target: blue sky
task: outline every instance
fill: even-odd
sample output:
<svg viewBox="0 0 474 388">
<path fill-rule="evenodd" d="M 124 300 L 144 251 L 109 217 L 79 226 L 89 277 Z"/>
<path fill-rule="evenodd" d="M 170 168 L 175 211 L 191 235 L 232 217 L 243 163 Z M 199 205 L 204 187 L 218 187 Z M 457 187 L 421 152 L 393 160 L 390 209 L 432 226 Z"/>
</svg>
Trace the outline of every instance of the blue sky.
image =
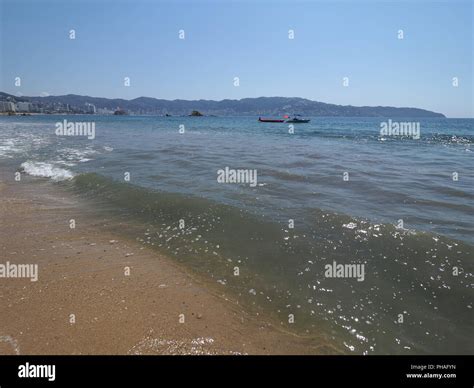
<svg viewBox="0 0 474 388">
<path fill-rule="evenodd" d="M 234 99 L 263 96 L 297 96 L 330 103 L 349 105 L 382 105 L 419 107 L 443 113 L 451 117 L 474 117 L 473 98 L 473 1 L 432 2 L 428 1 L 245 1 L 85 1 L 1 0 L 1 31 L 0 90 L 13 94 L 36 95 L 47 93 L 56 95 L 72 93 L 103 97 L 133 98 L 143 96 L 170 99 Z M 452 87 L 452 77 L 459 77 L 459 87 Z M 76 31 L 76 40 L 68 39 L 71 28 Z M 186 39 L 180 40 L 177 32 L 184 29 Z M 343 77 L 349 77 L 349 87 L 343 87 Z M 16 76 L 21 77 L 21 87 L 14 85 Z M 124 86 L 124 77 L 130 77 L 130 87 Z M 289 29 L 294 30 L 294 39 L 288 39 Z M 397 35 L 400 28 L 405 34 L 401 41 Z M 234 86 L 234 77 L 239 77 L 240 86 Z"/>
</svg>

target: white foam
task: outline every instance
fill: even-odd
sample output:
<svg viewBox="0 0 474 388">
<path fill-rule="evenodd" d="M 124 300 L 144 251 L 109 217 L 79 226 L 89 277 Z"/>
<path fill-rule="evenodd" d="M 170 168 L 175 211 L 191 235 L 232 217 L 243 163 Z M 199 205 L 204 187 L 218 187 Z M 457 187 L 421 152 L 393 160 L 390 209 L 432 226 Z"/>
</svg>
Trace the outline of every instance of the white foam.
<svg viewBox="0 0 474 388">
<path fill-rule="evenodd" d="M 353 222 L 349 222 L 351 223 L 341 225 L 345 228 L 352 229 L 353 229 L 357 227 L 357 224 Z"/>
<path fill-rule="evenodd" d="M 72 179 L 75 175 L 70 171 L 62 168 L 56 167 L 50 163 L 40 162 L 27 161 L 21 164 L 21 166 L 26 173 L 33 176 L 45 177 L 50 178 L 55 181 L 62 181 Z"/>
<path fill-rule="evenodd" d="M 214 343 L 214 339 L 209 337 L 204 337 L 194 338 L 190 340 L 186 339 L 182 341 L 173 339 L 153 338 L 151 334 L 149 334 L 138 343 L 128 350 L 128 354 L 138 355 L 149 354 L 160 354 L 183 355 L 211 355 L 220 354 L 219 350 L 213 348 Z"/>
<path fill-rule="evenodd" d="M 55 164 L 59 164 L 67 166 L 75 166 L 75 165 L 93 160 L 89 156 L 98 152 L 90 148 L 78 149 L 67 147 L 68 148 L 63 148 L 58 151 L 58 155 L 54 161 Z"/>
<path fill-rule="evenodd" d="M 64 160 L 58 160 L 60 161 L 55 161 L 55 163 L 60 164 L 66 166 L 73 167 L 71 166 L 76 166 L 76 163 L 63 161 Z"/>
<path fill-rule="evenodd" d="M 12 337 L 8 335 L 4 336 L 0 336 L 0 342 L 4 342 L 9 344 L 16 355 L 20 355 L 20 351 L 19 346 L 17 340 Z"/>
<path fill-rule="evenodd" d="M 11 155 L 21 151 L 21 149 L 15 140 L 11 139 L 4 139 L 0 144 L 0 157 L 6 157 L 10 158 L 14 155 Z"/>
<path fill-rule="evenodd" d="M 58 151 L 59 155 L 68 160 L 78 160 L 97 153 L 98 152 L 90 148 L 81 149 L 77 149 L 68 147 L 69 148 L 63 148 Z"/>
</svg>

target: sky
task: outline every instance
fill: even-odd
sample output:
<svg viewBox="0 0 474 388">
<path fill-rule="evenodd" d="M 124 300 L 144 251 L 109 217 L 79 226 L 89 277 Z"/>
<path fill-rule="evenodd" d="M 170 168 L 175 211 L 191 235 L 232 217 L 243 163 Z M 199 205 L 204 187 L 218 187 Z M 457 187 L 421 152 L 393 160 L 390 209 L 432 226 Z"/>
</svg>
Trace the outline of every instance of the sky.
<svg viewBox="0 0 474 388">
<path fill-rule="evenodd" d="M 341 105 L 416 107 L 443 113 L 449 117 L 474 117 L 473 81 L 473 1 L 289 1 L 219 1 L 215 0 L 173 1 L 148 0 L 118 1 L 0 0 L 0 90 L 17 96 L 77 94 L 99 97 L 130 99 L 143 96 L 167 99 L 237 99 L 249 97 L 272 96 L 300 97 Z M 458 87 L 453 86 L 453 77 L 458 79 Z M 75 39 L 71 39 L 70 30 L 75 30 Z M 180 39 L 180 30 L 184 31 L 184 39 Z M 21 84 L 14 84 L 20 76 Z"/>
</svg>

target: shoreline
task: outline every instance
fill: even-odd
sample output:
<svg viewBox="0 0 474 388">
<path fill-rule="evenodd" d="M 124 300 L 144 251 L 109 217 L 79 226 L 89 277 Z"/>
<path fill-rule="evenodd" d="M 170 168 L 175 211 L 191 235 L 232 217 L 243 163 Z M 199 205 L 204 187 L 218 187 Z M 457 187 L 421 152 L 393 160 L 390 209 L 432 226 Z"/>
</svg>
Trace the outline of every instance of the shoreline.
<svg viewBox="0 0 474 388">
<path fill-rule="evenodd" d="M 179 263 L 122 235 L 111 232 L 103 217 L 87 206 L 87 201 L 77 197 L 48 181 L 23 175 L 21 182 L 14 182 L 12 171 L 0 171 L 0 211 L 3 222 L 0 226 L 2 263 L 23 264 L 38 264 L 38 281 L 32 283 L 29 279 L 0 278 L 0 310 L 4 312 L 0 332 L 0 354 L 241 354 L 335 354 L 342 353 L 322 338 L 306 338 L 274 326 L 262 317 L 252 315 L 230 299 L 220 295 Z M 70 219 L 75 219 L 75 229 L 70 228 Z"/>
</svg>

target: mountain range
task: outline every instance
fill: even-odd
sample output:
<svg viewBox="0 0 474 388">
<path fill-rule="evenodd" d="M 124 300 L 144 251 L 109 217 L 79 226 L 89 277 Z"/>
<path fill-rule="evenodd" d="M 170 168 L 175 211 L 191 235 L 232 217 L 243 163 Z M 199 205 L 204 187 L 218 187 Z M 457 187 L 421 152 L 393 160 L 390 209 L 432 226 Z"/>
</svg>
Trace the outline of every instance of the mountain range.
<svg viewBox="0 0 474 388">
<path fill-rule="evenodd" d="M 113 99 L 70 94 L 58 96 L 30 97 L 25 96 L 19 97 L 0 92 L 0 99 L 4 99 L 9 96 L 17 101 L 28 101 L 43 104 L 67 104 L 71 106 L 83 106 L 87 104 L 92 104 L 99 108 L 104 108 L 112 110 L 121 109 L 134 113 L 147 114 L 189 115 L 194 109 L 206 115 L 229 116 L 275 116 L 279 117 L 285 114 L 300 114 L 305 116 L 380 117 L 445 117 L 443 114 L 413 107 L 363 106 L 340 105 L 325 103 L 297 97 L 269 97 L 245 98 L 238 100 L 225 99 L 220 101 L 210 100 L 169 100 L 146 97 L 141 97 L 129 100 L 123 99 Z"/>
</svg>

